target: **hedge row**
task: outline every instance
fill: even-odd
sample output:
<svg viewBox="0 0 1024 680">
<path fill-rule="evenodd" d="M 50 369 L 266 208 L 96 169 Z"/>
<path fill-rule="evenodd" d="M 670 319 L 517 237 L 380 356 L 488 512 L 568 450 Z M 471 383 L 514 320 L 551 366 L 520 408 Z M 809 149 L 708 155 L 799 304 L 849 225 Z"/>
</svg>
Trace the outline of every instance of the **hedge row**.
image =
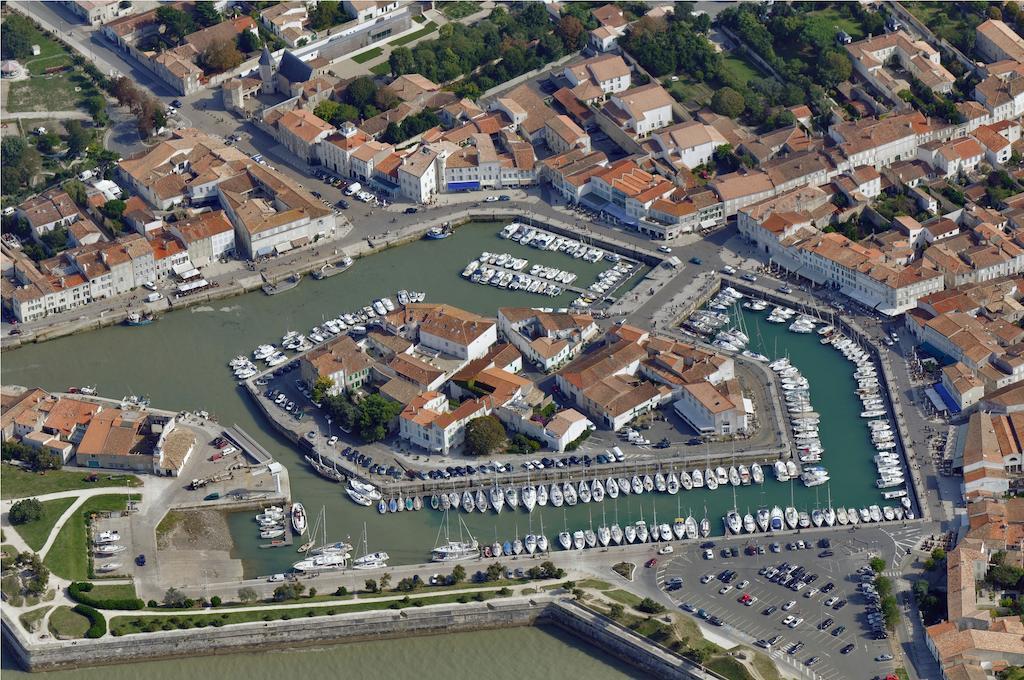
<svg viewBox="0 0 1024 680">
<path fill-rule="evenodd" d="M 99 638 L 106 634 L 107 628 L 105 617 L 97 610 L 91 607 L 81 604 L 74 606 L 73 611 L 87 618 L 90 622 L 90 626 L 84 636 L 88 638 Z"/>
<path fill-rule="evenodd" d="M 89 592 L 93 590 L 94 584 L 87 582 L 72 582 L 68 588 L 69 595 L 78 602 L 100 609 L 135 610 L 145 609 L 145 602 L 139 598 L 99 598 L 91 596 Z"/>
</svg>

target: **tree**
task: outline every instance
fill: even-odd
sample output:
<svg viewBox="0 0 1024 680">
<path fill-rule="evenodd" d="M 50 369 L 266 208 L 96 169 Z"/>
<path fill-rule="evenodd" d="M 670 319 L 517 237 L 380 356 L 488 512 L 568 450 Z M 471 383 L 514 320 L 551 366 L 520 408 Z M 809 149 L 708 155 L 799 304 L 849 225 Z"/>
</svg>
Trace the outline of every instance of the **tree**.
<svg viewBox="0 0 1024 680">
<path fill-rule="evenodd" d="M 311 392 L 312 394 L 312 401 L 316 403 L 321 402 L 323 398 L 334 386 L 334 382 L 329 376 L 321 376 L 316 381 Z"/>
<path fill-rule="evenodd" d="M 412 50 L 407 47 L 402 46 L 394 48 L 389 57 L 389 65 L 392 75 L 397 76 L 415 72 L 417 67 L 416 59 L 414 58 Z"/>
<path fill-rule="evenodd" d="M 243 53 L 248 54 L 260 50 L 262 46 L 262 42 L 257 33 L 247 30 L 240 32 L 237 38 L 237 48 Z"/>
<path fill-rule="evenodd" d="M 21 15 L 10 13 L 1 26 L 3 39 L 0 43 L 0 51 L 3 59 L 13 59 L 22 60 L 33 55 L 31 48 L 36 31 L 31 21 Z"/>
<path fill-rule="evenodd" d="M 711 102 L 711 107 L 714 112 L 730 118 L 734 118 L 740 115 L 743 111 L 745 107 L 745 102 L 743 96 L 731 87 L 725 87 L 716 91 L 712 97 Z"/>
<path fill-rule="evenodd" d="M 207 48 L 200 56 L 200 62 L 207 72 L 219 73 L 235 68 L 245 59 L 233 40 L 224 39 L 212 41 Z M 202 6 L 208 3 L 198 3 Z"/>
<path fill-rule="evenodd" d="M 47 132 L 37 136 L 36 143 L 37 149 L 44 154 L 52 154 L 57 147 L 59 147 L 61 141 L 59 135 L 52 131 Z"/>
<path fill-rule="evenodd" d="M 93 118 L 94 122 L 97 126 L 105 126 L 110 119 L 106 111 L 107 103 L 106 98 L 98 94 L 85 98 L 84 105 L 86 109 Z"/>
<path fill-rule="evenodd" d="M 196 22 L 202 27 L 209 27 L 217 24 L 221 22 L 222 18 L 220 14 L 216 9 L 214 3 L 210 2 L 198 2 L 193 7 L 193 15 Z"/>
<path fill-rule="evenodd" d="M 71 120 L 63 122 L 68 137 L 67 142 L 70 156 L 77 156 L 83 152 L 91 141 L 92 134 L 79 120 Z"/>
<path fill-rule="evenodd" d="M 484 456 L 489 454 L 503 446 L 507 439 L 504 428 L 499 420 L 493 414 L 476 418 L 470 421 L 466 427 L 465 439 L 468 452 L 474 455 Z"/>
<path fill-rule="evenodd" d="M 884 571 L 886 567 L 886 561 L 880 557 L 875 557 L 870 560 L 869 565 L 876 574 L 878 574 Z"/>
<path fill-rule="evenodd" d="M 215 595 L 210 598 L 210 605 L 213 607 L 217 607 L 222 604 L 222 600 L 219 596 Z"/>
<path fill-rule="evenodd" d="M 335 116 L 338 109 L 341 105 L 337 102 L 327 99 L 317 104 L 313 111 L 314 115 L 327 122 L 331 122 Z"/>
<path fill-rule="evenodd" d="M 188 599 L 184 593 L 175 587 L 169 587 L 165 593 L 163 600 L 164 605 L 171 607 L 184 607 L 185 603 Z"/>
<path fill-rule="evenodd" d="M 120 220 L 126 207 L 126 202 L 119 199 L 113 199 L 106 202 L 102 209 L 102 213 L 111 220 Z"/>
<path fill-rule="evenodd" d="M 453 569 L 451 576 L 451 580 L 452 584 L 456 584 L 460 583 L 464 581 L 466 577 L 466 572 L 465 568 L 461 565 L 456 565 Z"/>
<path fill-rule="evenodd" d="M 828 50 L 818 62 L 818 70 L 819 82 L 829 88 L 834 87 L 840 83 L 850 79 L 852 72 L 852 65 L 850 60 L 845 54 L 835 50 Z"/>
<path fill-rule="evenodd" d="M 699 665 L 705 664 L 710 656 L 710 652 L 704 647 L 696 647 L 688 650 L 685 655 Z"/>
<path fill-rule="evenodd" d="M 80 206 L 84 206 L 87 199 L 87 190 L 84 184 L 75 178 L 64 183 L 62 188 L 75 203 Z"/>
<path fill-rule="evenodd" d="M 255 602 L 260 598 L 256 590 L 250 587 L 243 587 L 238 590 L 238 598 L 241 603 L 250 603 Z"/>
<path fill-rule="evenodd" d="M 401 410 L 401 405 L 387 399 L 379 394 L 374 394 L 365 398 L 358 406 L 358 420 L 359 434 L 363 440 L 369 442 L 380 441 L 387 436 L 392 420 L 397 417 Z"/>
<path fill-rule="evenodd" d="M 619 619 L 623 616 L 624 612 L 624 605 L 617 603 L 611 603 L 609 610 L 609 617 L 615 620 Z"/>
<path fill-rule="evenodd" d="M 991 567 L 985 579 L 997 587 L 1009 589 L 1017 588 L 1024 576 L 1024 570 L 1011 564 L 997 564 Z"/>
<path fill-rule="evenodd" d="M 367 592 L 371 593 L 375 593 L 379 592 L 380 588 L 376 580 L 374 579 L 367 579 L 364 583 L 364 588 Z"/>
<path fill-rule="evenodd" d="M 892 630 L 898 622 L 900 617 L 899 607 L 895 596 L 891 595 L 881 598 L 881 610 L 885 621 L 886 627 Z"/>
<path fill-rule="evenodd" d="M 392 574 L 385 572 L 387 573 L 382 574 L 379 581 L 379 586 L 381 590 L 386 590 L 390 586 L 392 578 Z"/>
<path fill-rule="evenodd" d="M 487 567 L 485 573 L 487 581 L 498 581 L 504 576 L 505 570 L 502 564 L 496 561 Z"/>
<path fill-rule="evenodd" d="M 922 602 L 928 594 L 930 587 L 929 582 L 925 579 L 919 579 L 914 582 L 913 587 L 913 592 L 918 602 Z"/>
<path fill-rule="evenodd" d="M 41 169 L 41 158 L 37 150 L 31 146 L 25 138 L 11 135 L 3 137 L 0 143 L 0 162 L 4 171 L 0 175 L 0 185 L 4 194 L 15 194 L 30 187 L 33 178 Z"/>
<path fill-rule="evenodd" d="M 305 585 L 298 582 L 289 582 L 276 587 L 273 594 L 273 599 L 278 602 L 298 599 L 305 590 Z"/>
<path fill-rule="evenodd" d="M 636 609 L 642 612 L 652 614 L 658 614 L 665 611 L 665 607 L 651 598 L 649 597 L 645 597 L 636 605 Z"/>
<path fill-rule="evenodd" d="M 310 29 L 319 30 L 329 28 L 343 21 L 347 16 L 340 2 L 336 0 L 322 0 L 308 11 Z"/>
<path fill-rule="evenodd" d="M 344 97 L 346 101 L 360 109 L 364 109 L 369 104 L 373 102 L 377 91 L 377 88 L 372 78 L 367 76 L 362 76 L 352 81 L 345 90 Z"/>
<path fill-rule="evenodd" d="M 189 14 L 176 8 L 166 5 L 157 8 L 156 16 L 159 23 L 163 25 L 165 30 L 163 34 L 165 38 L 175 44 L 179 44 L 185 36 L 195 31 L 195 22 Z"/>
<path fill-rule="evenodd" d="M 12 506 L 9 512 L 9 519 L 12 525 L 20 525 L 39 520 L 42 516 L 43 510 L 42 504 L 37 498 L 29 498 L 15 502 Z"/>
<path fill-rule="evenodd" d="M 574 51 L 581 49 L 585 42 L 585 29 L 579 19 L 571 15 L 566 15 L 561 18 L 556 27 L 556 33 L 561 39 L 565 45 L 567 50 Z"/>
<path fill-rule="evenodd" d="M 935 547 L 931 553 L 931 558 L 937 562 L 941 562 L 942 560 L 946 559 L 946 553 L 944 549 L 940 547 Z"/>
</svg>

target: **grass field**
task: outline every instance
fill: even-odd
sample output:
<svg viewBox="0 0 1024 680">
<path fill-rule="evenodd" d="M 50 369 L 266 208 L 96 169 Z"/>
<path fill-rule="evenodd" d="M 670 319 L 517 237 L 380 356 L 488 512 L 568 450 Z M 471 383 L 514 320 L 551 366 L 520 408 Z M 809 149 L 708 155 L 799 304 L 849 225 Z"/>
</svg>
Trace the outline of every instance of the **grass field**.
<svg viewBox="0 0 1024 680">
<path fill-rule="evenodd" d="M 75 91 L 76 85 L 67 72 L 50 76 L 41 76 L 11 83 L 9 92 L 7 109 L 12 112 L 47 111 L 61 111 L 74 109 L 81 95 Z"/>
<path fill-rule="evenodd" d="M 116 495 L 112 494 L 92 497 L 85 502 L 64 525 L 44 560 L 44 564 L 56 575 L 73 580 L 85 580 L 89 578 L 88 567 L 88 538 L 86 530 L 85 513 L 124 510 L 127 498 L 127 494 Z"/>
<path fill-rule="evenodd" d="M 43 514 L 38 520 L 14 527 L 33 551 L 39 551 L 45 543 L 54 525 L 63 513 L 77 499 L 70 497 L 42 502 Z"/>
<path fill-rule="evenodd" d="M 422 29 L 390 41 L 389 45 L 398 46 L 402 46 L 428 35 L 436 30 L 437 26 L 436 22 L 428 22 Z"/>
<path fill-rule="evenodd" d="M 47 33 L 40 31 L 33 26 L 27 36 L 31 44 L 40 46 L 40 54 L 36 56 L 31 56 L 23 62 L 31 75 L 41 75 L 49 68 L 66 65 L 71 63 L 70 55 L 65 48 Z"/>
<path fill-rule="evenodd" d="M 956 34 L 961 31 L 973 31 L 986 18 L 977 13 L 972 14 L 949 11 L 954 8 L 950 4 L 943 2 L 908 2 L 904 7 L 935 34 L 952 42 Z"/>
<path fill-rule="evenodd" d="M 375 47 L 352 57 L 353 61 L 360 64 L 367 62 L 381 55 L 383 51 L 381 47 Z"/>
<path fill-rule="evenodd" d="M 729 656 L 718 656 L 707 661 L 705 665 L 722 676 L 731 680 L 753 680 L 752 676 L 745 666 L 737 660 Z"/>
<path fill-rule="evenodd" d="M 49 628 L 52 635 L 61 638 L 82 638 L 88 629 L 90 624 L 87 618 L 71 610 L 71 608 L 64 606 L 60 606 L 50 615 L 49 622 Z"/>
<path fill-rule="evenodd" d="M 90 597 L 98 599 L 131 599 L 137 597 L 136 589 L 133 584 L 127 584 L 105 585 L 98 584 L 88 593 Z"/>
<path fill-rule="evenodd" d="M 4 499 L 36 496 L 51 493 L 81 489 L 103 487 L 126 487 L 126 478 L 131 486 L 141 486 L 139 479 L 132 475 L 114 475 L 112 480 L 109 475 L 101 475 L 96 482 L 85 482 L 87 474 L 81 471 L 63 470 L 52 470 L 41 474 L 29 472 L 17 467 L 5 463 L 0 468 L 0 478 L 2 489 L 0 497 Z"/>
<path fill-rule="evenodd" d="M 422 24 L 427 21 L 426 17 L 425 17 L 421 14 L 417 14 L 412 17 L 413 21 L 417 23 Z"/>
<path fill-rule="evenodd" d="M 448 19 L 454 21 L 470 15 L 480 10 L 480 5 L 475 2 L 471 2 L 464 0 L 454 0 L 456 1 L 446 2 L 441 5 L 441 10 Z"/>
<path fill-rule="evenodd" d="M 180 614 L 161 616 L 119 616 L 110 620 L 110 631 L 117 635 L 150 631 L 146 628 L 167 630 L 179 628 L 206 627 L 216 621 L 223 625 L 261 621 L 298 619 L 354 612 L 415 607 L 418 601 L 422 605 L 440 604 L 464 601 L 481 601 L 500 597 L 495 590 L 477 592 L 472 596 L 449 594 L 428 597 L 410 598 L 408 603 L 397 601 L 362 601 L 350 604 L 337 604 L 333 606 L 313 606 L 305 608 L 279 609 L 264 609 L 252 611 L 224 611 L 216 613 Z"/>
<path fill-rule="evenodd" d="M 641 598 L 629 592 L 618 589 L 610 590 L 603 593 L 605 596 L 619 603 L 630 606 L 636 606 L 641 602 Z"/>
<path fill-rule="evenodd" d="M 577 582 L 577 587 L 582 588 L 590 588 L 600 590 L 607 590 L 612 588 L 612 585 L 602 580 L 594 579 L 586 579 Z"/>
<path fill-rule="evenodd" d="M 745 59 L 734 54 L 730 54 L 723 59 L 723 65 L 724 69 L 732 74 L 740 82 L 745 84 L 753 78 L 761 77 L 762 75 L 756 68 Z"/>
<path fill-rule="evenodd" d="M 43 619 L 47 611 L 51 610 L 51 606 L 43 606 L 24 613 L 19 618 L 23 626 L 30 631 L 33 631 L 36 624 Z"/>
<path fill-rule="evenodd" d="M 390 73 L 390 65 L 388 61 L 381 62 L 382 63 L 370 68 L 370 71 L 376 75 L 384 75 Z"/>
<path fill-rule="evenodd" d="M 859 23 L 845 14 L 836 7 L 827 7 L 827 8 L 815 10 L 807 13 L 812 15 L 822 17 L 831 22 L 836 28 L 845 32 L 851 36 L 854 41 L 856 41 L 866 37 Z"/>
</svg>

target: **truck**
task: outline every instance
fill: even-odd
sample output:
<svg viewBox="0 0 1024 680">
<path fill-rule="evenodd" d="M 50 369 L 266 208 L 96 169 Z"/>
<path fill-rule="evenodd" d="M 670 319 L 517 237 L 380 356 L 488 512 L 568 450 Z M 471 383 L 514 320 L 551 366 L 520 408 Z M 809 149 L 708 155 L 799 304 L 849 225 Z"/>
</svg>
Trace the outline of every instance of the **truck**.
<svg viewBox="0 0 1024 680">
<path fill-rule="evenodd" d="M 146 296 L 145 301 L 148 303 L 153 303 L 163 299 L 163 295 L 158 292 L 153 292 Z"/>
</svg>

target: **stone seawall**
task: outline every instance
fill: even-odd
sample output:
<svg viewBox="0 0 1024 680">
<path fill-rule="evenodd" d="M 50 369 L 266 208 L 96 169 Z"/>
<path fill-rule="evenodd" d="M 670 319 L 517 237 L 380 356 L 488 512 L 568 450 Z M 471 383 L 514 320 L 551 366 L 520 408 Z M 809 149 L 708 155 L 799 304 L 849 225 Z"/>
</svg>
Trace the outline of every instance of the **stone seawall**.
<svg viewBox="0 0 1024 680">
<path fill-rule="evenodd" d="M 35 672 L 157 660 L 190 656 L 287 649 L 334 643 L 390 639 L 542 624 L 555 625 L 629 664 L 652 678 L 718 680 L 719 676 L 629 630 L 572 602 L 544 594 L 500 602 L 445 605 L 397 611 L 364 612 L 349 616 L 317 617 L 313 626 L 307 619 L 239 624 L 226 627 L 168 631 L 92 640 L 41 644 L 28 641 L 21 630 L 3 613 L 2 634 L 22 668 Z"/>
</svg>

